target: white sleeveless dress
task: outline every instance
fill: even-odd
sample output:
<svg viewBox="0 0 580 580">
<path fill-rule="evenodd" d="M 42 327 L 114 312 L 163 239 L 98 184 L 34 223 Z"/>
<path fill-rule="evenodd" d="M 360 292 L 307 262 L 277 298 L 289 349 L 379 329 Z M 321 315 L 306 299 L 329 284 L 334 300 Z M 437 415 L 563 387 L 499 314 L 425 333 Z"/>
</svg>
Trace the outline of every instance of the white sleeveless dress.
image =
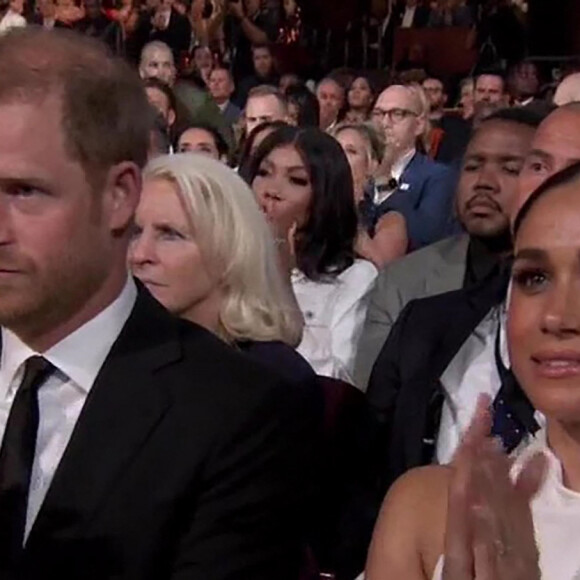
<svg viewBox="0 0 580 580">
<path fill-rule="evenodd" d="M 580 493 L 574 492 L 564 487 L 560 462 L 547 447 L 545 430 L 541 430 L 537 434 L 534 441 L 524 449 L 514 464 L 516 474 L 521 467 L 524 461 L 537 451 L 542 451 L 547 455 L 549 462 L 548 472 L 544 484 L 532 502 L 531 506 L 537 543 L 540 549 L 540 567 L 542 574 L 542 580 L 580 580 Z M 438 562 L 432 580 L 442 580 L 443 555 Z"/>
</svg>

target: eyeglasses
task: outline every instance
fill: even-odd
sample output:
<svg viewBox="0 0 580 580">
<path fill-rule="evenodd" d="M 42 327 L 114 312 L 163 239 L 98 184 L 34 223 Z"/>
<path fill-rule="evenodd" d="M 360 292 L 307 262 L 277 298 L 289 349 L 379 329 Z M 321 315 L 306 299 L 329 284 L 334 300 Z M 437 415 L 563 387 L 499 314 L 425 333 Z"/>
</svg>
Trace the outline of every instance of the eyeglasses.
<svg viewBox="0 0 580 580">
<path fill-rule="evenodd" d="M 389 121 L 393 123 L 399 123 L 403 121 L 410 116 L 416 117 L 420 116 L 415 112 L 407 109 L 397 108 L 386 110 L 375 108 L 372 112 L 373 120 L 379 121 L 383 121 L 388 116 Z"/>
</svg>

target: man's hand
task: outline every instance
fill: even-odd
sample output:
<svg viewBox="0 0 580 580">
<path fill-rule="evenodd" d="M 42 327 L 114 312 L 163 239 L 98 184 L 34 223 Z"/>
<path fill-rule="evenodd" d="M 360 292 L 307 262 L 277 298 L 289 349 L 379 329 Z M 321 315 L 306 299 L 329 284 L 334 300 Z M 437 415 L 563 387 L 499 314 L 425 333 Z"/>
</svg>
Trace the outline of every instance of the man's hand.
<svg viewBox="0 0 580 580">
<path fill-rule="evenodd" d="M 494 440 L 489 437 L 491 418 L 489 410 L 490 401 L 488 397 L 480 397 L 474 419 L 452 463 L 453 475 L 450 488 L 445 544 L 445 563 L 442 580 L 540 580 L 541 576 L 538 564 L 538 552 L 535 539 L 530 503 L 541 485 L 546 467 L 546 458 L 542 455 L 536 455 L 529 460 L 514 483 L 510 474 L 511 463 Z"/>
</svg>

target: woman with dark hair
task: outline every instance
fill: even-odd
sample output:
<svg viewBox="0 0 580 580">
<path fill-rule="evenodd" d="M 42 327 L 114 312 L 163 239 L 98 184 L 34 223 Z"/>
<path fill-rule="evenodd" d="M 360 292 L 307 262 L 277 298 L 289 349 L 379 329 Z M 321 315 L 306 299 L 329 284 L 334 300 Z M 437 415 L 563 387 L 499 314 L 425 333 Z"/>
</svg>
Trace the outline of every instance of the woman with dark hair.
<svg viewBox="0 0 580 580">
<path fill-rule="evenodd" d="M 526 200 L 514 223 L 514 256 L 507 312 L 507 341 L 513 376 L 511 390 L 520 387 L 536 411 L 537 432 L 525 438 L 509 459 L 490 435 L 492 426 L 503 422 L 501 407 L 492 406 L 489 396 L 481 396 L 475 416 L 450 466 L 430 466 L 410 471 L 394 484 L 385 500 L 370 549 L 366 575 L 366 580 L 437 580 L 446 579 L 541 580 L 577 580 L 580 576 L 580 551 L 577 544 L 580 533 L 580 327 L 580 269 L 577 264 L 580 251 L 580 164 L 576 164 L 549 178 Z"/>
<path fill-rule="evenodd" d="M 347 107 L 344 116 L 344 120 L 351 123 L 356 122 L 366 122 L 370 117 L 370 113 L 377 95 L 375 90 L 368 76 L 360 75 L 352 82 L 347 92 Z"/>
<path fill-rule="evenodd" d="M 249 169 L 249 164 L 252 156 L 264 140 L 275 131 L 288 125 L 283 121 L 272 121 L 262 123 L 254 128 L 248 135 L 244 142 L 238 165 L 240 175 L 247 181 L 247 173 Z"/>
<path fill-rule="evenodd" d="M 350 166 L 340 145 L 330 136 L 316 128 L 284 127 L 267 137 L 252 157 L 245 177 L 251 185 L 264 212 L 275 229 L 283 253 L 293 258 L 292 285 L 305 320 L 304 336 L 298 350 L 319 374 L 351 381 L 356 347 L 365 318 L 369 292 L 377 274 L 376 268 L 370 262 L 355 259 L 355 244 L 358 228 Z"/>
<path fill-rule="evenodd" d="M 289 87 L 286 92 L 286 96 L 288 103 L 288 115 L 290 124 L 300 127 L 319 127 L 320 121 L 320 107 L 318 99 L 308 88 L 303 85 L 298 85 Z"/>
</svg>

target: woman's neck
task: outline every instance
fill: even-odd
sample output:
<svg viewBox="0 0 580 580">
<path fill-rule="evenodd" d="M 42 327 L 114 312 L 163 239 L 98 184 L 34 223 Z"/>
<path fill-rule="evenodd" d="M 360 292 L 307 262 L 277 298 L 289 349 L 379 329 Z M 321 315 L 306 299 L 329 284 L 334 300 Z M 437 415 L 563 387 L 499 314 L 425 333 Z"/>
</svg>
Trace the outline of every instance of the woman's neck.
<svg viewBox="0 0 580 580">
<path fill-rule="evenodd" d="M 576 492 L 580 492 L 580 423 L 568 424 L 564 424 L 558 421 L 549 421 L 547 428 L 548 441 L 551 449 L 562 464 L 563 471 L 564 485 L 571 490 Z"/>
</svg>

